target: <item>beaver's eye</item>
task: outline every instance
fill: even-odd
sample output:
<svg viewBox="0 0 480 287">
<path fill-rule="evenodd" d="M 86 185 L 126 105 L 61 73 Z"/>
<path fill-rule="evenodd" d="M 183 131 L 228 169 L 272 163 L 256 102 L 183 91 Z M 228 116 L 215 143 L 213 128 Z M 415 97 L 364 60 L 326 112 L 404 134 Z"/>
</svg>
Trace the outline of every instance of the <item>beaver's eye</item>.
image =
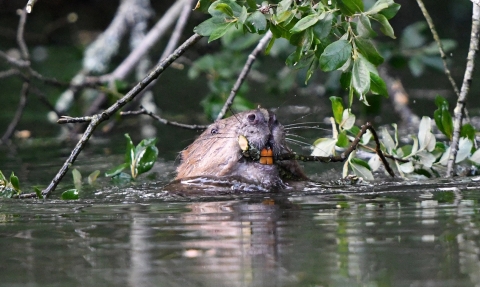
<svg viewBox="0 0 480 287">
<path fill-rule="evenodd" d="M 218 129 L 216 128 L 212 128 L 210 132 L 212 133 L 210 134 L 217 134 L 218 133 Z"/>
<path fill-rule="evenodd" d="M 256 119 L 256 115 L 254 114 L 249 114 L 247 117 L 250 123 L 251 121 L 253 123 Z"/>
</svg>

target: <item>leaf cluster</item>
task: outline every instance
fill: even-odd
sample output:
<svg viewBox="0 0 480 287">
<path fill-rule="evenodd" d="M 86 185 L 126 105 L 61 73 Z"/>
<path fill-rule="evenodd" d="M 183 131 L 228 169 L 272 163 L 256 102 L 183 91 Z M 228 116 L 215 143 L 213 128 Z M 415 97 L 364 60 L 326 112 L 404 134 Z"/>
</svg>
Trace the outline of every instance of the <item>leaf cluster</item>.
<svg viewBox="0 0 480 287">
<path fill-rule="evenodd" d="M 410 135 L 411 143 L 402 145 L 399 138 L 396 124 L 392 124 L 393 130 L 393 137 L 385 126 L 379 132 L 382 152 L 387 156 L 399 174 L 403 177 L 418 175 L 427 177 L 440 176 L 439 169 L 444 168 L 447 164 L 450 153 L 450 146 L 443 142 L 437 140 L 432 131 L 432 119 L 425 115 L 421 120 L 417 135 Z M 354 125 L 355 118 L 350 109 L 345 109 L 341 98 L 331 97 L 333 115 L 332 122 L 333 137 L 329 138 L 321 138 L 315 141 L 312 156 L 331 156 L 349 146 L 360 129 Z M 351 154 L 344 166 L 343 173 L 344 178 L 351 169 L 354 174 L 367 180 L 373 180 L 373 174 L 381 165 L 381 160 L 375 152 L 374 148 L 369 146 L 372 138 L 371 133 L 367 132 L 362 138 L 360 143 L 363 151 L 370 154 L 367 161 L 357 157 L 355 153 Z M 475 136 L 476 130 L 469 124 L 463 124 L 461 131 L 461 137 L 455 163 L 467 162 L 476 166 L 480 166 L 480 149 L 476 148 Z M 438 108 L 434 113 L 434 120 L 437 127 L 450 141 L 453 133 L 453 122 L 448 107 L 448 102 L 438 95 L 435 101 Z"/>
<path fill-rule="evenodd" d="M 319 68 L 327 73 L 336 70 L 342 71 L 341 83 L 342 87 L 349 90 L 349 105 L 351 106 L 355 95 L 364 103 L 368 104 L 365 96 L 368 92 L 388 96 L 385 83 L 378 74 L 376 67 L 381 64 L 384 60 L 375 47 L 372 40 L 377 34 L 372 27 L 372 22 L 378 23 L 381 32 L 387 36 L 395 38 L 394 32 L 388 21 L 397 13 L 400 5 L 391 0 L 378 0 L 369 10 L 365 8 L 362 0 L 352 0 L 322 1 L 316 3 L 312 1 L 305 1 L 283 0 L 276 4 L 263 3 L 257 7 L 253 1 L 247 1 L 243 3 L 230 0 L 219 0 L 212 3 L 208 1 L 199 1 L 197 8 L 203 11 L 207 11 L 212 17 L 196 27 L 195 32 L 208 37 L 210 42 L 225 35 L 231 30 L 241 30 L 245 33 L 253 33 L 262 34 L 269 30 L 274 34 L 267 48 L 267 54 L 277 39 L 281 38 L 285 39 L 297 49 L 287 57 L 286 64 L 297 69 L 307 68 L 306 81 L 310 79 L 315 70 Z"/>
<path fill-rule="evenodd" d="M 150 170 L 153 166 L 158 156 L 158 150 L 155 145 L 156 143 L 156 138 L 146 139 L 143 140 L 135 147 L 129 135 L 130 134 L 124 134 L 127 140 L 127 144 L 124 163 L 106 172 L 105 176 L 115 179 L 123 181 L 128 180 L 128 181 L 133 180 L 137 178 L 137 176 Z M 129 168 L 130 174 L 122 172 L 125 168 Z"/>
<path fill-rule="evenodd" d="M 0 197 L 3 197 L 10 198 L 17 195 L 21 194 L 20 186 L 18 177 L 12 172 L 9 179 L 6 178 L 0 170 Z"/>
</svg>

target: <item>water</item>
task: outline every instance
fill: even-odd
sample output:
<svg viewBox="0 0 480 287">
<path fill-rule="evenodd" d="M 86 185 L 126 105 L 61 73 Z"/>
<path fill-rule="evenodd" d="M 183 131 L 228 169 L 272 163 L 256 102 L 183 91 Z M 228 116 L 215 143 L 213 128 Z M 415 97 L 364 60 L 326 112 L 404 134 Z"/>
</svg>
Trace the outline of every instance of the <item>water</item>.
<svg viewBox="0 0 480 287">
<path fill-rule="evenodd" d="M 379 183 L 323 189 L 306 193 L 292 192 L 281 194 L 243 194 L 226 196 L 189 198 L 166 196 L 160 191 L 164 181 L 149 181 L 141 184 L 112 187 L 110 183 L 102 182 L 96 187 L 84 187 L 79 201 L 0 200 L 0 286 L 480 286 L 480 252 L 479 189 L 475 181 L 466 179 L 460 182 Z"/>
</svg>

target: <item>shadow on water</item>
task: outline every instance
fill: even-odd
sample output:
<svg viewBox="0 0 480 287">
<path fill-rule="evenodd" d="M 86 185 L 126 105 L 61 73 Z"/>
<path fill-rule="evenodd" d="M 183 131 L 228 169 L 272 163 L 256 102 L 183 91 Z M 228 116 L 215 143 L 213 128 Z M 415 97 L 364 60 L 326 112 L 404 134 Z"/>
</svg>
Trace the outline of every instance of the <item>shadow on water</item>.
<svg viewBox="0 0 480 287">
<path fill-rule="evenodd" d="M 165 181 L 115 187 L 85 188 L 84 198 L 77 201 L 0 200 L 0 286 L 472 286 L 480 284 L 480 233 L 478 184 L 470 179 L 464 181 L 392 182 L 311 188 L 307 190 L 278 193 L 246 193 L 217 196 L 202 196 L 190 197 L 168 196 L 162 191 Z"/>
</svg>

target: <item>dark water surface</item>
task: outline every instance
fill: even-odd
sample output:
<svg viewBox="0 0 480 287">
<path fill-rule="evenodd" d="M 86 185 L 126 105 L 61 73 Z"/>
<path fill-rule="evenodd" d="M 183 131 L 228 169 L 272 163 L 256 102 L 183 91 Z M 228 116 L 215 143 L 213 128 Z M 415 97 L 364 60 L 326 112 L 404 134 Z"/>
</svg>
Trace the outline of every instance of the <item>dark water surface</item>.
<svg viewBox="0 0 480 287">
<path fill-rule="evenodd" d="M 394 182 L 319 189 L 306 193 L 292 191 L 284 194 L 245 194 L 230 196 L 186 198 L 167 196 L 160 190 L 165 181 L 115 187 L 103 182 L 99 186 L 82 188 L 80 201 L 46 200 L 0 200 L 0 286 L 478 286 L 480 282 L 480 222 L 479 209 L 480 189 L 474 178 L 456 182 Z"/>
</svg>

